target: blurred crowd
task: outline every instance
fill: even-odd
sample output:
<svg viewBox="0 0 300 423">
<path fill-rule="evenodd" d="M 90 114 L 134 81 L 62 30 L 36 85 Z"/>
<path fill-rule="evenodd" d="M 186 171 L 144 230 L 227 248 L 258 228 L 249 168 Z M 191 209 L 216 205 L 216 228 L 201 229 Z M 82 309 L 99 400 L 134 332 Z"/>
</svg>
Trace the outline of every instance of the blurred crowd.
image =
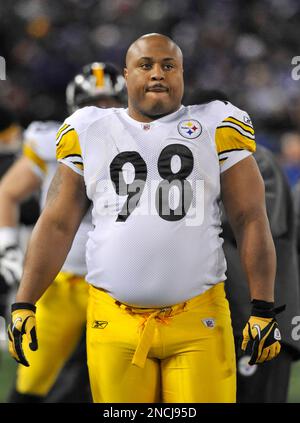
<svg viewBox="0 0 300 423">
<path fill-rule="evenodd" d="M 6 59 L 7 81 L 1 81 L 0 103 L 13 109 L 19 116 L 23 125 L 27 126 L 32 120 L 62 119 L 66 116 L 65 99 L 65 86 L 82 65 L 96 60 L 109 61 L 123 67 L 124 55 L 129 44 L 141 34 L 149 32 L 159 32 L 169 35 L 181 46 L 184 55 L 185 75 L 187 83 L 186 103 L 188 94 L 196 88 L 222 90 L 234 104 L 247 110 L 254 120 L 258 142 L 279 155 L 282 135 L 291 131 L 300 131 L 300 82 L 292 79 L 292 58 L 300 55 L 299 25 L 300 21 L 300 0 L 250 0 L 246 1 L 232 0 L 125 0 L 16 0 L 12 2 L 0 1 L 0 55 Z M 290 162 L 283 151 L 282 158 L 287 168 Z M 300 171 L 300 164 L 293 176 Z"/>
</svg>

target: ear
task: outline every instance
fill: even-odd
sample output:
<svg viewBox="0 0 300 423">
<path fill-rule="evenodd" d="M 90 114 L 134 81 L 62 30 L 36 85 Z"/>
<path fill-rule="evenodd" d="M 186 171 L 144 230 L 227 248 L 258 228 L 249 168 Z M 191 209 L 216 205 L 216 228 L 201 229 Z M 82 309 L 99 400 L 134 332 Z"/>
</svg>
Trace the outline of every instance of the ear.
<svg viewBox="0 0 300 423">
<path fill-rule="evenodd" d="M 123 71 L 125 80 L 127 81 L 128 75 L 128 69 L 125 67 Z"/>
</svg>

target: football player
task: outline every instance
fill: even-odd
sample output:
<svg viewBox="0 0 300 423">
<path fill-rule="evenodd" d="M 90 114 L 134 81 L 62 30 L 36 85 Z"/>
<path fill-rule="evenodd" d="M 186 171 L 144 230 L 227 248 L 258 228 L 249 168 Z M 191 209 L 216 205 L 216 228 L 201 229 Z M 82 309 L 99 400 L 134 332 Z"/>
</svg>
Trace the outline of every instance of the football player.
<svg viewBox="0 0 300 423">
<path fill-rule="evenodd" d="M 7 313 L 6 307 L 9 298 L 13 293 L 21 277 L 22 271 L 22 267 L 21 263 L 23 254 L 20 247 L 16 244 L 6 239 L 4 233 L 0 230 L 0 316 L 6 317 Z M 18 158 L 20 154 L 22 145 L 22 133 L 23 129 L 12 111 L 4 107 L 0 106 L 0 178 L 2 178 L 8 170 Z M 20 217 L 19 221 L 22 226 L 22 241 L 26 239 L 39 215 L 39 206 L 36 196 L 32 196 L 22 203 L 20 209 Z"/>
<path fill-rule="evenodd" d="M 22 336 L 33 349 L 37 349 L 35 303 L 49 286 L 67 254 L 80 222 L 91 202 L 94 228 L 89 233 L 87 245 L 87 280 L 90 284 L 87 320 L 87 354 L 92 393 L 94 402 L 234 402 L 236 398 L 236 376 L 234 343 L 229 309 L 224 290 L 226 264 L 222 247 L 219 201 L 221 195 L 238 243 L 242 262 L 248 279 L 252 302 L 252 312 L 244 331 L 243 349 L 251 349 L 251 363 L 263 362 L 277 356 L 280 350 L 280 333 L 275 319 L 274 300 L 275 252 L 265 208 L 263 182 L 252 154 L 255 150 L 254 130 L 248 114 L 227 102 L 214 101 L 207 105 L 181 106 L 184 87 L 182 51 L 170 38 L 159 34 L 148 34 L 135 41 L 127 51 L 125 72 L 128 94 L 128 109 L 83 107 L 67 119 L 57 133 L 57 157 L 60 163 L 51 185 L 44 210 L 35 228 L 28 250 L 24 273 L 12 311 L 12 320 L 9 329 L 11 355 L 23 362 Z"/>
<path fill-rule="evenodd" d="M 91 215 L 88 211 L 78 230 L 67 258 L 62 265 L 62 269 L 55 279 L 51 287 L 39 301 L 37 317 L 37 322 L 39 329 L 39 351 L 35 355 L 30 349 L 26 349 L 23 365 L 18 366 L 15 392 L 10 395 L 10 402 L 44 402 L 59 373 L 79 342 L 86 320 L 86 313 L 88 286 L 85 281 L 86 268 L 85 257 L 85 247 L 88 231 L 92 229 Z M 8 245 L 17 245 L 18 208 L 21 201 L 38 188 L 42 188 L 41 197 L 41 208 L 45 205 L 46 194 L 57 167 L 57 163 L 55 155 L 55 136 L 61 124 L 57 122 L 33 122 L 24 133 L 24 145 L 22 157 L 17 161 L 4 178 L 0 186 L 1 203 L 0 208 L 0 240 Z M 99 107 L 119 107 L 124 104 L 125 92 L 125 82 L 123 77 L 114 65 L 96 62 L 85 66 L 82 70 L 70 83 L 67 87 L 66 94 L 67 105 L 70 113 L 87 104 L 93 104 Z"/>
</svg>

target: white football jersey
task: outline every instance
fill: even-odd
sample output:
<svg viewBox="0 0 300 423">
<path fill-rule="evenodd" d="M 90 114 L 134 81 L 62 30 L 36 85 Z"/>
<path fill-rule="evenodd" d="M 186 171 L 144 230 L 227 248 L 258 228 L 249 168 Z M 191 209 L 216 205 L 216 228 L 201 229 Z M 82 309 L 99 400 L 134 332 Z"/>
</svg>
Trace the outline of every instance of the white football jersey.
<svg viewBox="0 0 300 423">
<path fill-rule="evenodd" d="M 52 121 L 43 122 L 35 121 L 30 124 L 24 133 L 24 139 L 23 154 L 31 160 L 33 171 L 42 179 L 41 197 L 40 204 L 42 209 L 44 207 L 49 187 L 57 168 L 55 137 L 61 123 Z M 62 271 L 73 273 L 77 275 L 85 275 L 87 271 L 86 267 L 85 254 L 88 231 L 92 229 L 91 216 L 90 211 L 85 217 L 82 222 L 74 239 L 73 243 L 63 267 Z"/>
<path fill-rule="evenodd" d="M 109 292 L 115 299 L 128 304 L 143 307 L 165 306 L 178 303 L 199 295 L 217 283 L 225 280 L 226 263 L 222 247 L 220 211 L 218 205 L 220 198 L 220 172 L 224 171 L 255 151 L 254 131 L 248 114 L 227 102 L 215 101 L 207 104 L 184 107 L 169 115 L 149 123 L 141 123 L 131 118 L 126 109 L 101 109 L 94 107 L 87 107 L 77 111 L 67 119 L 57 134 L 57 159 L 84 177 L 88 197 L 93 203 L 92 213 L 94 228 L 89 234 L 87 249 L 88 282 Z"/>
</svg>

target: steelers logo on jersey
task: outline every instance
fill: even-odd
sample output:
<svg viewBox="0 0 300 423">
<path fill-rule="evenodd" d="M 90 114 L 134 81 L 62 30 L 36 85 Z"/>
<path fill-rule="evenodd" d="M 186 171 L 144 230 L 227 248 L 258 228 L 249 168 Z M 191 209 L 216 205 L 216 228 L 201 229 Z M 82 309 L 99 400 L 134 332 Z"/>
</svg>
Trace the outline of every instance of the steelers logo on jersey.
<svg viewBox="0 0 300 423">
<path fill-rule="evenodd" d="M 191 119 L 189 120 L 184 120 L 179 122 L 178 127 L 179 134 L 188 139 L 193 139 L 199 137 L 202 132 L 202 127 L 198 120 Z"/>
</svg>

